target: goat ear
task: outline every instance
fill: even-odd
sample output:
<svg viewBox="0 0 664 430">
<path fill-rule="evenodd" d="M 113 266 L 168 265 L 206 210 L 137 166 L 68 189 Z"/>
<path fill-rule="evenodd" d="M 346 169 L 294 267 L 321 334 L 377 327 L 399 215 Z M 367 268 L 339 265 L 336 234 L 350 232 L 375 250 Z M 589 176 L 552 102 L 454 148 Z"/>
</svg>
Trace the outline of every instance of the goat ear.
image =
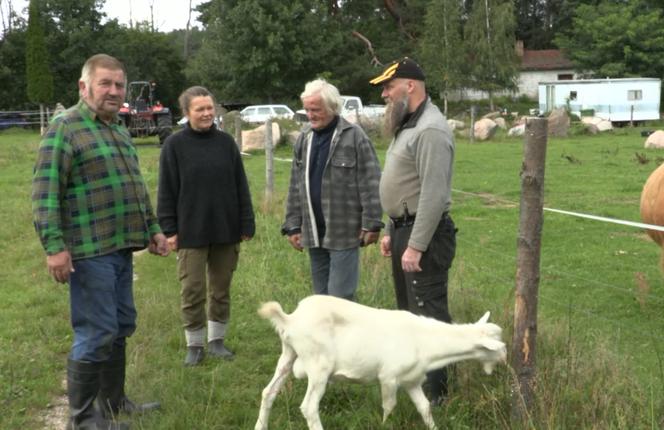
<svg viewBox="0 0 664 430">
<path fill-rule="evenodd" d="M 477 322 L 477 324 L 482 324 L 488 322 L 490 315 L 490 311 L 487 311 Z"/>
<path fill-rule="evenodd" d="M 493 339 L 488 338 L 480 340 L 480 345 L 485 348 L 492 351 L 498 351 L 503 350 L 507 347 L 504 345 L 506 344 L 501 341 Z"/>
</svg>

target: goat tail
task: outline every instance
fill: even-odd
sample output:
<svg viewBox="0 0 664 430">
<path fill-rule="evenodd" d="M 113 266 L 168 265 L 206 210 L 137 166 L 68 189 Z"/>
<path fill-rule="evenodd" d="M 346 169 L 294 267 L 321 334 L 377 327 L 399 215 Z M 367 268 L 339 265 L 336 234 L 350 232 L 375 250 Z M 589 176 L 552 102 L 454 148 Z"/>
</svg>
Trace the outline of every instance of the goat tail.
<svg viewBox="0 0 664 430">
<path fill-rule="evenodd" d="M 276 301 L 267 302 L 262 304 L 258 311 L 258 315 L 263 318 L 270 320 L 273 325 L 279 330 L 282 330 L 286 324 L 288 315 L 284 312 L 280 304 Z"/>
</svg>

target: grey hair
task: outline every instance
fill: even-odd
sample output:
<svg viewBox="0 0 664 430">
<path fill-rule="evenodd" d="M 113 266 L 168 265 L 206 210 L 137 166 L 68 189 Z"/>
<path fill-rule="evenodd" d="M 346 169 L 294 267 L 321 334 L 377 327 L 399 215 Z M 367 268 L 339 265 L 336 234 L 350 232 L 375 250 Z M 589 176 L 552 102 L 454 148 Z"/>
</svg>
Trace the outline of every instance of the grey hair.
<svg viewBox="0 0 664 430">
<path fill-rule="evenodd" d="M 201 86 L 192 86 L 183 91 L 180 95 L 178 99 L 179 104 L 183 115 L 186 115 L 188 112 L 193 98 L 198 97 L 209 97 L 213 100 L 213 105 L 216 106 L 216 102 L 214 97 L 212 93 L 206 88 Z"/>
<path fill-rule="evenodd" d="M 91 85 L 92 78 L 97 68 L 103 68 L 111 70 L 121 70 L 126 78 L 126 71 L 124 65 L 116 58 L 106 54 L 96 54 L 89 58 L 82 67 L 80 81 L 84 82 L 87 88 Z"/>
<path fill-rule="evenodd" d="M 339 115 L 341 111 L 343 103 L 338 89 L 333 85 L 323 79 L 317 79 L 307 83 L 304 90 L 300 96 L 301 100 L 318 94 L 321 98 L 321 100 L 327 111 Z"/>
</svg>

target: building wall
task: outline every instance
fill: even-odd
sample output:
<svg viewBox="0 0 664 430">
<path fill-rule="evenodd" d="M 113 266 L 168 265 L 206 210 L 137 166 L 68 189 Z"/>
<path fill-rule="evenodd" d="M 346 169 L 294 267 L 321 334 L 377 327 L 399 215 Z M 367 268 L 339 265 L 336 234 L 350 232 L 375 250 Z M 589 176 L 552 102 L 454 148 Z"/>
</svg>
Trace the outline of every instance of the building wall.
<svg viewBox="0 0 664 430">
<path fill-rule="evenodd" d="M 538 83 L 540 82 L 557 81 L 561 75 L 570 76 L 571 74 L 571 79 L 577 79 L 578 75 L 571 69 L 566 70 L 558 70 L 536 71 L 523 71 L 520 73 L 518 85 L 518 95 L 526 95 L 531 98 L 536 99 L 538 98 Z"/>
<path fill-rule="evenodd" d="M 518 96 L 525 95 L 533 99 L 538 99 L 538 82 L 557 81 L 560 75 L 571 77 L 571 79 L 578 79 L 579 75 L 572 69 L 564 69 L 562 70 L 540 71 L 521 71 L 518 80 L 518 88 L 516 92 L 503 91 L 494 93 L 494 96 Z M 488 95 L 486 92 L 469 89 L 463 89 L 450 94 L 450 100 L 477 100 L 488 99 Z"/>
</svg>

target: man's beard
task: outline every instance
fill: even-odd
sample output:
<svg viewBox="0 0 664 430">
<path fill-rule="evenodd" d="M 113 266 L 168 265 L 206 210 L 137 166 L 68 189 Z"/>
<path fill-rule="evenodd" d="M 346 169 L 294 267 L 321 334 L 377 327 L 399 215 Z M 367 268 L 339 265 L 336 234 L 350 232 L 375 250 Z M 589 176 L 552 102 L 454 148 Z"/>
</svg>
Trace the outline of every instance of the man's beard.
<svg viewBox="0 0 664 430">
<path fill-rule="evenodd" d="M 409 97 L 406 95 L 401 99 L 388 103 L 384 117 L 383 132 L 384 136 L 390 138 L 394 137 L 397 131 L 401 125 L 408 112 Z"/>
</svg>

